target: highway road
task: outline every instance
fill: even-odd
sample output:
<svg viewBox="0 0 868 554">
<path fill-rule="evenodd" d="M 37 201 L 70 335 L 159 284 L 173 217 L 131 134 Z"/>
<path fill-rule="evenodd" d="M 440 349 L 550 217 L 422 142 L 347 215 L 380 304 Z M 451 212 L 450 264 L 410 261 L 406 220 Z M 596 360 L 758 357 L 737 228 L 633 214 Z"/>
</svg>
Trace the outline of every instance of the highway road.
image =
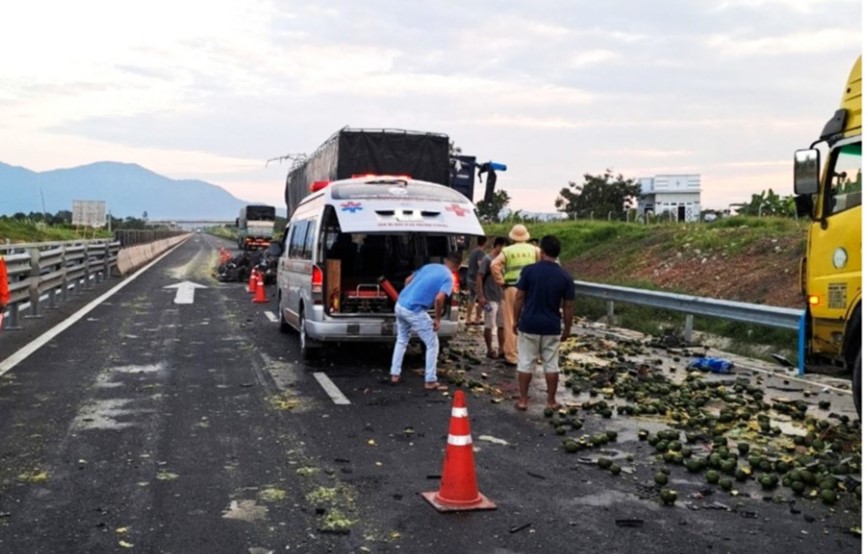
<svg viewBox="0 0 868 554">
<path fill-rule="evenodd" d="M 242 284 L 221 284 L 212 278 L 219 247 L 230 243 L 196 234 L 0 377 L 0 553 L 149 552 L 159 553 L 378 552 L 662 552 L 859 552 L 862 539 L 849 530 L 859 524 L 861 504 L 850 494 L 832 509 L 810 499 L 777 500 L 750 483 L 737 495 L 709 491 L 701 478 L 673 468 L 670 485 L 680 493 L 675 507 L 662 507 L 649 481 L 659 466 L 647 444 L 637 439 L 637 423 L 621 415 L 608 420 L 588 413 L 583 432 L 619 431 L 610 455 L 623 458 L 626 472 L 616 477 L 563 452 L 560 441 L 538 409 L 516 413 L 509 398 L 512 377 L 506 368 L 485 362 L 467 372 L 506 391 L 506 401 L 495 403 L 487 393 L 468 394 L 480 489 L 497 504 L 497 511 L 454 514 L 437 514 L 418 494 L 437 489 L 450 414 L 450 394 L 423 391 L 420 356 L 407 359 L 403 385 L 387 385 L 389 347 L 350 345 L 330 348 L 323 360 L 301 362 L 296 335 L 279 334 L 272 287 L 269 304 L 253 304 Z M 200 284 L 190 304 L 174 304 L 177 289 L 166 288 L 185 281 Z M 0 360 L 22 345 L 12 335 L 0 337 Z M 849 410 L 849 396 L 826 391 L 841 413 Z M 478 346 L 482 333 L 473 329 L 462 337 L 463 348 Z M 40 324 L 46 328 L 69 315 L 68 310 Z M 579 334 L 600 335 L 593 328 Z"/>
</svg>

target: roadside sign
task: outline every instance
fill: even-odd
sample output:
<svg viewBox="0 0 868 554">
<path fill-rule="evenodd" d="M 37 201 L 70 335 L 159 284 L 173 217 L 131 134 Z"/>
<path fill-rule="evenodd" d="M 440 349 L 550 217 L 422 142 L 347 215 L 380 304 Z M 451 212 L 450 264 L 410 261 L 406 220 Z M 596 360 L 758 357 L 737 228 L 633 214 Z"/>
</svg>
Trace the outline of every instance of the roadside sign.
<svg viewBox="0 0 868 554">
<path fill-rule="evenodd" d="M 106 224 L 106 201 L 73 200 L 72 219 L 73 225 L 91 227 L 97 228 L 102 227 Z"/>
</svg>

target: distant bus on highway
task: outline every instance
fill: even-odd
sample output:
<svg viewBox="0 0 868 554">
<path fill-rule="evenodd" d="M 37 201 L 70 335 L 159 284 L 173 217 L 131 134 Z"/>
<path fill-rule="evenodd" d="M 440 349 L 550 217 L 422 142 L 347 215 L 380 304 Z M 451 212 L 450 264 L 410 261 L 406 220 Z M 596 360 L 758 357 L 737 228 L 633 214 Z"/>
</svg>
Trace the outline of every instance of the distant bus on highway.
<svg viewBox="0 0 868 554">
<path fill-rule="evenodd" d="M 238 229 L 237 236 L 238 248 L 244 250 L 259 248 L 267 248 L 271 242 L 274 230 L 276 207 L 265 205 L 248 205 L 241 209 L 239 217 L 235 222 Z"/>
</svg>

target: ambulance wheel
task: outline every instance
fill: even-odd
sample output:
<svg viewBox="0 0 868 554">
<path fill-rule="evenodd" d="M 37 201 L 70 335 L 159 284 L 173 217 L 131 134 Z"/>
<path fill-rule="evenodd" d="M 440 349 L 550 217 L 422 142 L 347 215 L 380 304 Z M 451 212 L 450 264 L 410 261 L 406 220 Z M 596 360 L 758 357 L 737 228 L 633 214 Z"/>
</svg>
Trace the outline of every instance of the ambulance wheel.
<svg viewBox="0 0 868 554">
<path fill-rule="evenodd" d="M 320 351 L 315 342 L 311 340 L 307 335 L 305 323 L 306 322 L 304 310 L 302 307 L 299 316 L 299 341 L 301 358 L 304 360 L 312 360 L 317 358 L 320 353 Z"/>
<path fill-rule="evenodd" d="M 282 294 L 278 292 L 278 304 L 279 324 L 279 328 L 281 333 L 289 333 L 292 329 L 288 322 L 285 320 L 283 307 L 282 304 Z"/>
</svg>

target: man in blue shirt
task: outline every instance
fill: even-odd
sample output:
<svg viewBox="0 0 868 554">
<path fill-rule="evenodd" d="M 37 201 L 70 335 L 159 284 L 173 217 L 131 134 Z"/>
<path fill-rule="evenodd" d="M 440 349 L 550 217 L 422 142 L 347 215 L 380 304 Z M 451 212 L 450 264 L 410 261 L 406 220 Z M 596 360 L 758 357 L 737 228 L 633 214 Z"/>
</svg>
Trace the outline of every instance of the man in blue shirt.
<svg viewBox="0 0 868 554">
<path fill-rule="evenodd" d="M 437 382 L 436 367 L 439 351 L 438 333 L 446 298 L 452 294 L 455 282 L 454 273 L 459 269 L 461 262 L 460 253 L 449 254 L 444 264 L 429 264 L 422 267 L 408 278 L 395 306 L 397 338 L 393 354 L 391 370 L 391 381 L 394 385 L 400 382 L 403 358 L 412 333 L 416 334 L 426 345 L 425 390 L 447 390 Z M 434 316 L 433 320 L 427 311 L 434 305 Z"/>
<path fill-rule="evenodd" d="M 541 239 L 542 261 L 525 267 L 516 286 L 518 290 L 515 305 L 515 330 L 518 335 L 518 364 L 519 398 L 515 408 L 523 411 L 527 409 L 529 387 L 537 360 L 542 359 L 547 389 L 547 408 L 560 409 L 555 397 L 559 378 L 559 344 L 570 335 L 574 310 L 575 288 L 572 278 L 556 261 L 560 254 L 561 244 L 556 237 L 549 235 Z"/>
</svg>

